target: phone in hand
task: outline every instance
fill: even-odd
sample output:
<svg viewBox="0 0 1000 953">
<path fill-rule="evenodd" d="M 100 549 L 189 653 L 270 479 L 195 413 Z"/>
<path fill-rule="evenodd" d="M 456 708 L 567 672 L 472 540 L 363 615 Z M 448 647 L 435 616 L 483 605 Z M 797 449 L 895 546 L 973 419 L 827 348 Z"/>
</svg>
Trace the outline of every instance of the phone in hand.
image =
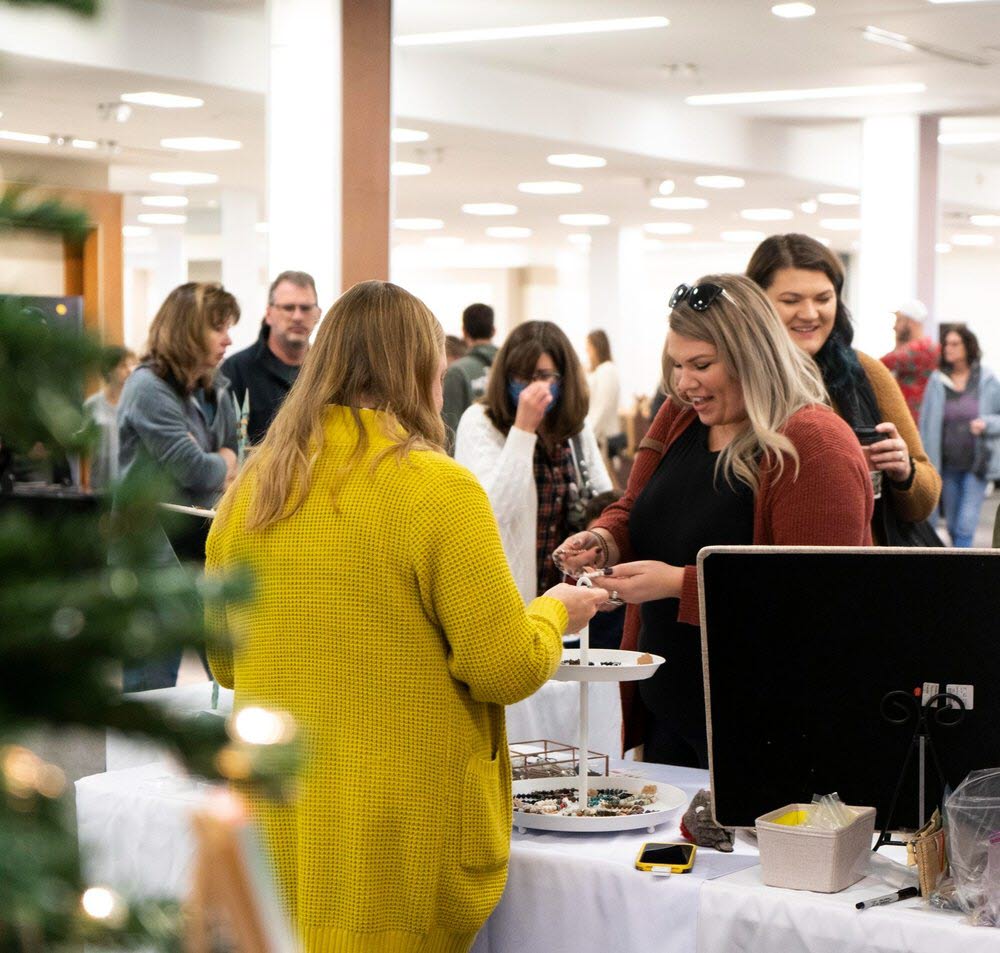
<svg viewBox="0 0 1000 953">
<path fill-rule="evenodd" d="M 677 843 L 647 842 L 642 848 L 636 860 L 636 868 L 643 871 L 652 871 L 668 869 L 673 873 L 685 873 L 690 872 L 694 862 L 697 849 L 696 845 L 689 843 Z"/>
<path fill-rule="evenodd" d="M 854 427 L 854 432 L 862 446 L 867 446 L 889 439 L 889 434 L 877 430 L 873 427 Z"/>
</svg>

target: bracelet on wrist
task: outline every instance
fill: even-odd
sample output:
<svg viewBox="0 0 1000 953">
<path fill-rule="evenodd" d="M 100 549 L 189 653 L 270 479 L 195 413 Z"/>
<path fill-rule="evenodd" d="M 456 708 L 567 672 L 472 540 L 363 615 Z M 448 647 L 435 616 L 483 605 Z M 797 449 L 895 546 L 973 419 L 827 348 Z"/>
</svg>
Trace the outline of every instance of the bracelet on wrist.
<svg viewBox="0 0 1000 953">
<path fill-rule="evenodd" d="M 608 544 L 603 535 L 592 530 L 591 533 L 598 541 L 598 547 L 600 550 L 602 562 L 595 568 L 604 568 L 609 564 L 610 556 Z"/>
</svg>

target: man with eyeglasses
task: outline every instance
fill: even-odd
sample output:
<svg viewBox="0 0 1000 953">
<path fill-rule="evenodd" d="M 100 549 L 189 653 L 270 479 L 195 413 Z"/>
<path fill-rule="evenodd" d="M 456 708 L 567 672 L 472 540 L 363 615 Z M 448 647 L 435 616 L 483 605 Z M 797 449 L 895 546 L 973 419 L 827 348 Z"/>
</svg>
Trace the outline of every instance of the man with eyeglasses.
<svg viewBox="0 0 1000 953">
<path fill-rule="evenodd" d="M 285 271 L 278 275 L 270 286 L 266 313 L 263 319 L 258 340 L 254 345 L 227 358 L 220 369 L 231 382 L 238 406 L 242 411 L 245 395 L 249 394 L 247 435 L 249 444 L 255 445 L 261 441 L 285 397 L 297 377 L 308 350 L 310 337 L 320 316 L 314 280 L 307 272 Z"/>
</svg>

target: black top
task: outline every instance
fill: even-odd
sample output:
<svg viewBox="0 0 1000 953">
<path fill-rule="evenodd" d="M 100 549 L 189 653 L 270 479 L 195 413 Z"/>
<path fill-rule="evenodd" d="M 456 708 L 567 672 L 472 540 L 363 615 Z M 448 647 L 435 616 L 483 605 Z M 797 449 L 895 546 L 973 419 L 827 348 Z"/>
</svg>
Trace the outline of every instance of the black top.
<svg viewBox="0 0 1000 953">
<path fill-rule="evenodd" d="M 724 476 L 715 477 L 715 467 L 719 454 L 708 449 L 708 428 L 696 419 L 672 444 L 632 506 L 629 523 L 630 540 L 636 559 L 659 560 L 675 566 L 695 565 L 698 551 L 708 545 L 749 544 L 753 541 L 753 494 L 749 487 L 737 480 L 732 487 Z M 659 717 L 668 718 L 682 731 L 704 730 L 704 695 L 702 675 L 700 629 L 677 621 L 679 599 L 673 598 L 642 603 L 639 649 L 663 656 L 666 660 L 652 678 L 639 682 L 640 697 L 648 709 Z"/>
<path fill-rule="evenodd" d="M 235 397 L 241 415 L 245 393 L 249 389 L 248 442 L 255 445 L 260 443 L 280 406 L 298 375 L 300 368 L 286 364 L 276 357 L 268 346 L 266 331 L 270 329 L 264 328 L 255 344 L 227 358 L 222 364 L 220 370 L 231 382 L 231 391 Z"/>
</svg>

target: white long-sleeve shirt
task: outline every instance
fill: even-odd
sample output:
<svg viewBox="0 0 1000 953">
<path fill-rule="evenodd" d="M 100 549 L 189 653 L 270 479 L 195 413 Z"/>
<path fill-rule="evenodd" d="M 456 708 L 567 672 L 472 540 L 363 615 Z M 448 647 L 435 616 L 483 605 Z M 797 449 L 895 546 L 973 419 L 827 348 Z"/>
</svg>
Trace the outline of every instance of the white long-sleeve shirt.
<svg viewBox="0 0 1000 953">
<path fill-rule="evenodd" d="M 461 417 L 456 436 L 455 459 L 475 475 L 486 491 L 496 518 L 508 563 L 523 600 L 529 603 L 537 594 L 536 539 L 538 505 L 533 463 L 537 434 L 512 427 L 505 437 L 485 415 L 485 405 L 476 403 L 470 406 Z M 610 490 L 612 485 L 591 428 L 586 424 L 579 438 L 595 495 Z"/>
<path fill-rule="evenodd" d="M 587 420 L 599 442 L 604 443 L 611 436 L 622 432 L 619 415 L 620 391 L 619 375 L 616 366 L 610 361 L 605 361 L 587 376 L 590 393 L 589 411 Z"/>
</svg>

